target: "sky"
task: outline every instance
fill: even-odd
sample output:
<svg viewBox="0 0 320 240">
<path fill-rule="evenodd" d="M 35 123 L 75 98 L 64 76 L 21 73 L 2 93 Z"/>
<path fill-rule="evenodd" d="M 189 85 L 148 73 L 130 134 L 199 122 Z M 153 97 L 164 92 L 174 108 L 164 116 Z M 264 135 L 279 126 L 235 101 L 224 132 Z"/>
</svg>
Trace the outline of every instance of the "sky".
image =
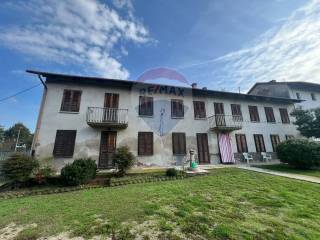
<svg viewBox="0 0 320 240">
<path fill-rule="evenodd" d="M 218 90 L 246 92 L 256 81 L 307 81 L 320 83 L 320 0 L 181 0 L 67 0 L 63 1 L 49 0 L 2 0 L 0 8 L 0 125 L 7 128 L 17 122 L 21 122 L 34 131 L 43 89 L 36 76 L 26 73 L 25 69 L 34 69 L 44 71 L 122 79 L 137 80 L 141 74 L 150 69 L 161 67 L 167 67 L 180 72 L 191 83 L 196 82 L 198 86 Z M 33 89 L 4 100 L 2 99 L 28 88 Z"/>
</svg>

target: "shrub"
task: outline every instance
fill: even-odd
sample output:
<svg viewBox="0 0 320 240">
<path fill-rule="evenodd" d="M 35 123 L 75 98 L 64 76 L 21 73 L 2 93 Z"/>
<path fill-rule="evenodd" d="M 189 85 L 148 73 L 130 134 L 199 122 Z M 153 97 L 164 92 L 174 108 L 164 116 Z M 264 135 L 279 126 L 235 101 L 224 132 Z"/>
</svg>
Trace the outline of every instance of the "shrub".
<svg viewBox="0 0 320 240">
<path fill-rule="evenodd" d="M 290 140 L 280 143 L 277 148 L 277 153 L 279 158 L 281 162 L 286 163 L 296 168 L 304 169 L 308 169 L 320 165 L 320 144 L 312 141 L 300 139 Z"/>
<path fill-rule="evenodd" d="M 118 176 L 124 176 L 129 169 L 134 165 L 135 158 L 133 154 L 130 151 L 129 147 L 125 146 L 117 148 L 117 150 L 114 156 L 114 161 Z"/>
<path fill-rule="evenodd" d="M 166 170 L 166 176 L 171 177 L 177 176 L 178 174 L 178 170 L 177 170 L 174 168 L 170 168 Z"/>
<path fill-rule="evenodd" d="M 5 178 L 15 182 L 23 182 L 27 181 L 32 173 L 38 166 L 38 162 L 30 156 L 24 154 L 18 153 L 14 153 L 6 159 L 3 163 L 1 171 Z"/>
<path fill-rule="evenodd" d="M 82 184 L 88 183 L 88 181 L 95 178 L 97 169 L 97 166 L 94 160 L 88 158 L 86 159 L 77 159 L 71 164 L 67 164 L 61 171 L 61 178 L 65 185 L 76 186 Z"/>
<path fill-rule="evenodd" d="M 47 182 L 47 179 L 51 177 L 55 173 L 54 169 L 53 169 L 49 166 L 43 166 L 45 167 L 41 167 L 37 169 L 34 175 L 35 176 L 35 180 L 36 180 L 38 184 L 42 184 Z"/>
</svg>

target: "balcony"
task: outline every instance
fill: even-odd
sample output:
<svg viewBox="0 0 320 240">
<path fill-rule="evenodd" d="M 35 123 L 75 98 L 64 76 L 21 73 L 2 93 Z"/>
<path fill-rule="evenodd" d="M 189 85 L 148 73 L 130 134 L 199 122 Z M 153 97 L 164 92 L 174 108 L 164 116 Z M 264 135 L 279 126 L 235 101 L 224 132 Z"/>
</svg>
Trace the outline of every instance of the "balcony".
<svg viewBox="0 0 320 240">
<path fill-rule="evenodd" d="M 228 132 L 241 129 L 242 127 L 243 117 L 239 115 L 215 115 L 208 117 L 208 121 L 210 130 L 224 132 Z"/>
<path fill-rule="evenodd" d="M 107 127 L 121 129 L 127 128 L 128 124 L 128 109 L 108 108 L 92 107 L 88 107 L 86 118 L 87 124 L 92 127 L 98 127 L 96 128 Z"/>
</svg>

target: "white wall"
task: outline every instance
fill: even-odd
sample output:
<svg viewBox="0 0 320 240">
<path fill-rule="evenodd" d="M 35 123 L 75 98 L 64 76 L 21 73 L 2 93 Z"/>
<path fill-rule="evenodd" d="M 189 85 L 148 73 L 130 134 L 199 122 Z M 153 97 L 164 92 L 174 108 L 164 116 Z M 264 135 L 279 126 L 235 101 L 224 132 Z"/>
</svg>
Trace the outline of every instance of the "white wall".
<svg viewBox="0 0 320 240">
<path fill-rule="evenodd" d="M 319 108 L 320 106 L 320 92 L 313 91 L 315 92 L 309 91 L 293 89 L 290 89 L 289 91 L 291 99 L 297 99 L 296 93 L 300 93 L 300 96 L 302 100 L 306 100 L 304 101 L 296 104 L 297 107 L 301 106 L 304 109 L 308 109 Z M 316 101 L 312 100 L 311 95 L 311 93 L 314 93 L 316 98 Z"/>
<path fill-rule="evenodd" d="M 191 90 L 185 90 L 184 96 L 175 96 L 167 94 L 153 94 L 154 100 L 154 118 L 145 118 L 139 117 L 138 112 L 140 89 L 141 85 L 134 87 L 131 91 L 123 89 L 117 89 L 89 86 L 81 86 L 49 83 L 47 97 L 45 103 L 42 121 L 40 128 L 38 141 L 36 151 L 36 156 L 40 157 L 47 157 L 52 155 L 56 132 L 58 129 L 63 130 L 77 130 L 74 158 L 89 156 L 98 161 L 99 155 L 100 139 L 101 129 L 89 127 L 86 122 L 86 112 L 88 107 L 92 106 L 99 107 L 103 107 L 104 101 L 104 95 L 106 92 L 115 93 L 119 93 L 119 108 L 128 108 L 129 122 L 127 129 L 117 131 L 117 146 L 124 145 L 128 145 L 135 155 L 137 155 L 137 137 L 139 131 L 150 131 L 154 132 L 154 156 L 138 156 L 139 163 L 145 165 L 165 166 L 174 165 L 177 161 L 176 157 L 172 155 L 172 149 L 171 132 L 186 132 L 187 153 L 191 148 L 197 150 L 196 137 L 196 133 L 208 133 L 209 147 L 212 162 L 218 162 L 218 153 L 217 134 L 209 130 L 209 126 L 206 120 L 194 120 L 193 100 L 202 100 L 206 102 L 206 109 L 207 117 L 214 114 L 214 102 L 224 102 L 225 115 L 231 115 L 231 103 L 241 104 L 241 108 L 244 120 L 244 125 L 242 129 L 232 133 L 233 139 L 233 148 L 235 153 L 237 150 L 234 135 L 237 132 L 246 134 L 249 151 L 255 152 L 255 147 L 253 138 L 253 134 L 263 134 L 267 152 L 271 152 L 272 148 L 270 138 L 270 134 L 278 134 L 281 140 L 285 140 L 285 135 L 297 135 L 298 133 L 293 124 L 282 124 L 279 112 L 279 107 L 287 107 L 289 113 L 294 105 L 283 105 L 259 102 L 219 99 L 200 97 L 192 97 Z M 64 89 L 82 90 L 80 109 L 79 113 L 60 113 L 60 108 Z M 184 99 L 185 110 L 184 119 L 179 120 L 171 119 L 171 107 L 170 102 L 172 98 L 180 99 Z M 248 110 L 248 105 L 254 105 L 258 106 L 261 123 L 251 123 Z M 274 108 L 276 123 L 266 123 L 266 119 L 263 106 L 270 106 Z M 164 131 L 163 136 L 159 136 L 160 118 L 160 109 L 165 108 L 164 121 Z M 58 168 L 73 159 L 55 159 L 54 162 Z"/>
</svg>

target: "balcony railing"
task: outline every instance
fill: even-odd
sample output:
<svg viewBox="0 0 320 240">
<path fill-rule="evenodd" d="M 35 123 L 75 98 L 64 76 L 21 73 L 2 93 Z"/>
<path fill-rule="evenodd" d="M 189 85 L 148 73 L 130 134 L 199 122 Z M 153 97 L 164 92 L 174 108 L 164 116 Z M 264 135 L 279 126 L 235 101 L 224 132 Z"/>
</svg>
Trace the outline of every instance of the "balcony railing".
<svg viewBox="0 0 320 240">
<path fill-rule="evenodd" d="M 226 115 L 219 114 L 215 115 L 208 117 L 209 128 L 212 130 L 219 131 L 229 131 L 238 130 L 242 128 L 243 117 L 239 115 Z"/>
<path fill-rule="evenodd" d="M 128 125 L 128 109 L 109 108 L 93 107 L 88 107 L 86 118 L 87 124 L 93 127 L 105 127 L 122 128 L 126 128 Z"/>
</svg>

